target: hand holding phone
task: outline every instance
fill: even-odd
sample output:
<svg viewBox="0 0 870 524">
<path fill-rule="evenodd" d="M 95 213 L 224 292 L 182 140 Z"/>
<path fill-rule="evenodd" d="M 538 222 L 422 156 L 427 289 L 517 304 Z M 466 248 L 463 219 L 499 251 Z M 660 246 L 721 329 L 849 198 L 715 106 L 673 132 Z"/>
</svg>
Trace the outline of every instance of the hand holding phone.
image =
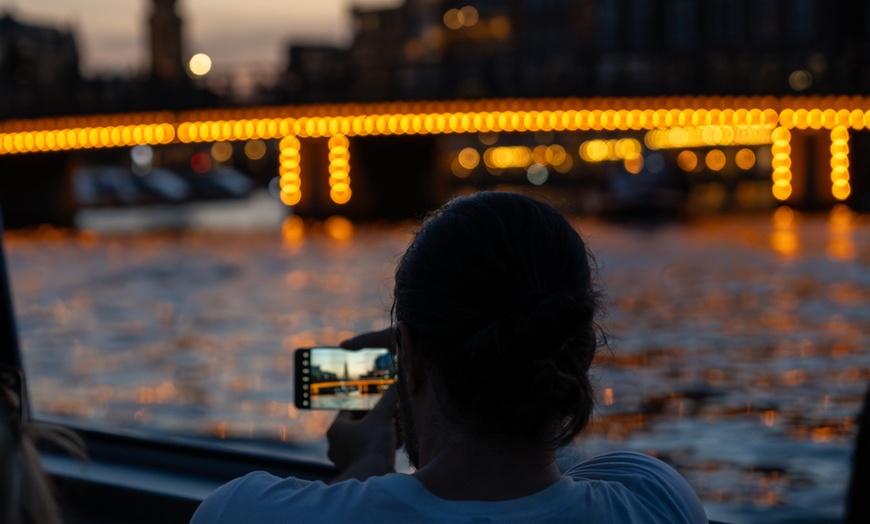
<svg viewBox="0 0 870 524">
<path fill-rule="evenodd" d="M 384 393 L 395 380 L 395 371 L 391 352 L 386 348 L 373 348 L 349 349 L 334 347 L 298 348 L 295 353 L 295 406 L 300 409 L 326 409 L 359 411 L 372 409 Z"/>
</svg>

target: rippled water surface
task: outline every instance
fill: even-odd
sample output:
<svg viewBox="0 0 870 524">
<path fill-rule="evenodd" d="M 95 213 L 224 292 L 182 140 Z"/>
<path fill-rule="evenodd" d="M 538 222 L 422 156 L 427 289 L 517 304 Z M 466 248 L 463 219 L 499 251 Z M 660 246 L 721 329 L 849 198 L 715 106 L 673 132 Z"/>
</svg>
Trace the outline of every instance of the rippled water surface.
<svg viewBox="0 0 870 524">
<path fill-rule="evenodd" d="M 650 228 L 626 227 L 581 218 L 575 222 L 595 253 L 608 303 L 607 325 L 612 348 L 601 353 L 594 370 L 599 399 L 598 418 L 580 445 L 589 455 L 620 448 L 653 453 L 680 469 L 701 496 L 711 517 L 734 522 L 817 522 L 841 517 L 855 420 L 870 373 L 870 221 L 840 208 L 829 215 L 800 215 L 783 209 L 772 216 L 724 217 Z M 410 225 L 354 225 L 342 220 L 313 224 L 279 220 L 252 228 L 193 227 L 173 233 L 111 231 L 120 220 L 104 217 L 91 229 L 76 234 L 51 230 L 7 234 L 6 242 L 32 400 L 37 415 L 74 419 L 97 426 L 224 438 L 266 438 L 323 455 L 322 435 L 332 416 L 326 412 L 299 412 L 292 406 L 292 352 L 295 347 L 336 343 L 354 333 L 383 327 L 388 320 L 392 269 L 409 240 Z"/>
</svg>

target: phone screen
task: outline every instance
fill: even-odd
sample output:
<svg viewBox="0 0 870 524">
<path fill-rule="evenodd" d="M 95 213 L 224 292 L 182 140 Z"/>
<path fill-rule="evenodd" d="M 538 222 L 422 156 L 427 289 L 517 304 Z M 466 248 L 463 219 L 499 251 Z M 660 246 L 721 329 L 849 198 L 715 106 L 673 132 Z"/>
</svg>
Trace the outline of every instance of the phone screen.
<svg viewBox="0 0 870 524">
<path fill-rule="evenodd" d="M 387 348 L 366 348 L 355 350 L 332 347 L 297 348 L 295 355 L 295 404 L 299 409 L 371 410 L 384 392 L 396 379 L 392 355 Z"/>
</svg>

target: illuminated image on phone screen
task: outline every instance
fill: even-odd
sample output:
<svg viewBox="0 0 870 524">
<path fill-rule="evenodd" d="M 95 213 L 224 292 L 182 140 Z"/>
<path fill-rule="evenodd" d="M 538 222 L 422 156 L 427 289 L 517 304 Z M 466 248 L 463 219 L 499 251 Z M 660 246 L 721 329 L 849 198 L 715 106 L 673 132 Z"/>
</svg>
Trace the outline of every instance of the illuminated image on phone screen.
<svg viewBox="0 0 870 524">
<path fill-rule="evenodd" d="M 375 405 L 384 392 L 395 379 L 392 356 L 386 348 L 368 348 L 351 351 L 338 348 L 311 348 L 304 353 L 302 362 L 301 407 L 318 409 L 370 410 Z"/>
</svg>

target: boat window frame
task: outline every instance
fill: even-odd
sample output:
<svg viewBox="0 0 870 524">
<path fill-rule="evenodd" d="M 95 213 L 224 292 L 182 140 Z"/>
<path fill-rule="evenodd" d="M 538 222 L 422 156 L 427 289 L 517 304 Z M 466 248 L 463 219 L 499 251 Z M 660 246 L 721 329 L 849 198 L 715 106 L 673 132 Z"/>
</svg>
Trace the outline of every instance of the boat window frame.
<svg viewBox="0 0 870 524">
<path fill-rule="evenodd" d="M 64 522 L 188 522 L 196 508 L 209 493 L 224 483 L 253 471 L 265 471 L 277 476 L 325 482 L 335 477 L 336 469 L 330 464 L 299 456 L 290 450 L 271 449 L 263 443 L 253 441 L 242 446 L 214 443 L 190 436 L 152 435 L 90 428 L 72 421 L 53 421 L 49 424 L 74 432 L 84 443 L 85 462 L 52 443 L 38 443 L 42 470 L 51 480 Z M 11 282 L 4 241 L 5 228 L 0 217 L 0 366 L 18 371 L 22 377 L 22 405 L 24 416 L 32 420 L 27 383 L 17 326 Z"/>
</svg>

